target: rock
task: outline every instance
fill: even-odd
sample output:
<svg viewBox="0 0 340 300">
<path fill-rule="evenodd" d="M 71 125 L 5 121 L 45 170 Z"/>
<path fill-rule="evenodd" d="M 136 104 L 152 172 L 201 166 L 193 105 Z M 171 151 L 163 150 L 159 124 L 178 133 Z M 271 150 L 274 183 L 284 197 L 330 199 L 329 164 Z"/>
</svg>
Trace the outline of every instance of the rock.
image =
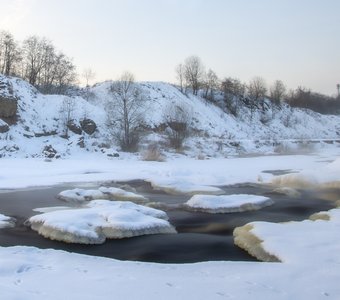
<svg viewBox="0 0 340 300">
<path fill-rule="evenodd" d="M 81 148 L 85 148 L 84 137 L 80 137 L 78 140 L 77 145 Z"/>
<path fill-rule="evenodd" d="M 96 131 L 97 127 L 96 123 L 93 120 L 89 119 L 82 119 L 84 120 L 80 121 L 81 129 L 86 133 L 90 135 L 91 135 Z"/>
<path fill-rule="evenodd" d="M 0 118 L 11 118 L 16 116 L 17 112 L 17 99 L 14 95 L 13 92 L 13 88 L 11 83 L 6 77 L 2 76 L 0 76 Z"/>
<path fill-rule="evenodd" d="M 0 117 L 8 118 L 13 117 L 16 115 L 17 111 L 17 100 L 15 97 L 7 96 L 0 96 Z"/>
<path fill-rule="evenodd" d="M 9 127 L 7 123 L 1 120 L 0 121 L 0 133 L 4 133 L 9 131 Z"/>
<path fill-rule="evenodd" d="M 61 156 L 57 155 L 57 151 L 50 145 L 46 145 L 43 150 L 42 152 L 45 157 L 48 158 L 57 158 Z"/>
<path fill-rule="evenodd" d="M 55 130 L 51 131 L 45 131 L 37 133 L 34 133 L 34 136 L 37 137 L 41 137 L 50 136 L 57 135 L 57 131 Z"/>
<path fill-rule="evenodd" d="M 118 158 L 119 156 L 119 154 L 117 153 L 112 153 L 114 154 L 110 153 L 106 155 L 109 157 L 110 157 Z"/>
<path fill-rule="evenodd" d="M 82 133 L 82 128 L 77 124 L 76 124 L 75 120 L 69 120 L 67 124 L 68 129 L 72 132 L 76 134 L 81 135 Z"/>
</svg>

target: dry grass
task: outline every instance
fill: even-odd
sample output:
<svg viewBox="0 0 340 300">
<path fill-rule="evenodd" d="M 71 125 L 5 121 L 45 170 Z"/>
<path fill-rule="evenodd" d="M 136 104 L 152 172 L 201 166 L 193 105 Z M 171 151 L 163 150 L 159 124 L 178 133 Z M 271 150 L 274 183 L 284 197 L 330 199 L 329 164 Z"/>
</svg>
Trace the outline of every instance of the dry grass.
<svg viewBox="0 0 340 300">
<path fill-rule="evenodd" d="M 162 153 L 158 145 L 159 144 L 150 144 L 147 148 L 143 153 L 142 155 L 142 159 L 145 161 L 153 161 L 164 162 L 165 160 L 165 158 Z"/>
</svg>

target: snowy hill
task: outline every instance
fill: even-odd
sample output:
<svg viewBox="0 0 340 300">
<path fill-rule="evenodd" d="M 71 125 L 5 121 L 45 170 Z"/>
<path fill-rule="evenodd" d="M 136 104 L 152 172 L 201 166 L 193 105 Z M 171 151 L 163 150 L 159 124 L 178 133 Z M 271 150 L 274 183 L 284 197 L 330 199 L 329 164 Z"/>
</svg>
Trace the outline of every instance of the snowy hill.
<svg viewBox="0 0 340 300">
<path fill-rule="evenodd" d="M 237 118 L 214 104 L 208 102 L 202 98 L 190 94 L 185 95 L 172 85 L 160 82 L 140 82 L 139 85 L 149 100 L 145 112 L 145 121 L 148 130 L 141 143 L 141 149 L 151 143 L 158 142 L 161 146 L 163 151 L 168 151 L 166 144 L 166 135 L 159 128 L 166 123 L 165 116 L 170 108 L 177 106 L 185 107 L 190 116 L 190 136 L 185 142 L 184 153 L 194 156 L 201 154 L 206 155 L 223 156 L 231 154 L 255 152 L 274 152 L 293 144 L 294 140 L 305 141 L 327 139 L 333 140 L 339 138 L 340 128 L 340 117 L 322 115 L 311 111 L 291 108 L 287 105 L 264 112 L 256 110 L 251 117 L 250 111 L 245 105 L 241 108 Z M 0 156 L 36 157 L 44 156 L 43 152 L 50 145 L 62 157 L 85 151 L 96 152 L 113 155 L 119 148 L 113 141 L 109 134 L 106 124 L 106 103 L 112 99 L 109 90 L 111 82 L 100 83 L 86 90 L 87 100 L 79 96 L 71 97 L 55 95 L 42 95 L 33 87 L 23 80 L 0 75 L 0 83 L 11 86 L 13 96 L 17 99 L 17 120 L 10 125 L 7 132 L 0 133 Z M 75 126 L 80 128 L 80 122 L 85 119 L 93 120 L 97 126 L 97 130 L 92 134 L 88 134 L 81 130 L 78 134 L 68 130 L 68 138 L 65 138 L 66 125 L 65 118 L 66 111 L 65 105 L 69 107 L 69 116 L 74 122 Z M 0 125 L 9 119 L 0 120 Z"/>
</svg>

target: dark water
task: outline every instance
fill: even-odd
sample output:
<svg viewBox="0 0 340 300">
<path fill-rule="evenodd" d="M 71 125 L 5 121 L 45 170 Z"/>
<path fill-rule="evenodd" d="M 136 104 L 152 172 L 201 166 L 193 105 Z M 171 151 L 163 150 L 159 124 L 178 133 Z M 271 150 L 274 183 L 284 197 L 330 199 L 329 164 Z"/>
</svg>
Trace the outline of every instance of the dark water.
<svg viewBox="0 0 340 300">
<path fill-rule="evenodd" d="M 332 202 L 322 200 L 314 193 L 301 192 L 301 198 L 291 198 L 285 195 L 272 193 L 270 189 L 259 185 L 245 184 L 223 187 L 226 194 L 238 194 L 243 193 L 268 196 L 274 200 L 275 204 L 257 211 L 250 212 L 223 214 L 210 214 L 187 211 L 176 205 L 187 201 L 191 196 L 178 196 L 168 195 L 160 191 L 155 191 L 146 183 L 142 181 L 133 181 L 128 184 L 135 188 L 137 192 L 143 194 L 153 202 L 160 202 L 168 205 L 167 211 L 171 224 L 176 227 L 178 234 L 143 236 L 120 240 L 107 240 L 103 245 L 89 245 L 67 244 L 43 238 L 34 231 L 24 225 L 25 220 L 36 213 L 31 209 L 41 207 L 70 205 L 54 197 L 61 191 L 71 187 L 60 186 L 43 189 L 0 193 L 0 213 L 17 218 L 16 228 L 0 229 L 0 246 L 6 246 L 21 245 L 36 246 L 40 248 L 51 248 L 92 255 L 108 257 L 117 259 L 172 263 L 195 262 L 213 260 L 231 260 L 244 261 L 255 260 L 245 252 L 234 245 L 232 234 L 234 228 L 252 221 L 265 221 L 278 222 L 294 220 L 302 220 L 308 218 L 312 213 L 333 208 Z"/>
</svg>

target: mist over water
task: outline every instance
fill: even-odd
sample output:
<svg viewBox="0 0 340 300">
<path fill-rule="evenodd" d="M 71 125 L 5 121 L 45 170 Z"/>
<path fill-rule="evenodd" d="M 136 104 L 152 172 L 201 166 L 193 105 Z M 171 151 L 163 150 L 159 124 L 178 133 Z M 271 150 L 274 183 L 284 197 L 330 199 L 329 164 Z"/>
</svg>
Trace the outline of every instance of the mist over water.
<svg viewBox="0 0 340 300">
<path fill-rule="evenodd" d="M 119 240 L 108 240 L 102 245 L 90 245 L 68 244 L 44 238 L 23 224 L 27 219 L 36 214 L 33 209 L 40 207 L 72 205 L 55 198 L 58 193 L 71 187 L 59 186 L 41 189 L 0 193 L 0 201 L 1 213 L 17 218 L 16 227 L 0 230 L 0 246 L 24 245 L 42 248 L 51 248 L 92 255 L 114 258 L 124 260 L 131 260 L 170 263 L 184 263 L 214 260 L 225 260 L 244 261 L 255 260 L 245 252 L 234 245 L 232 233 L 235 227 L 254 221 L 282 222 L 287 221 L 297 221 L 306 219 L 313 213 L 334 208 L 334 202 L 323 200 L 326 193 L 316 193 L 310 190 L 298 190 L 298 196 L 291 196 L 273 191 L 273 187 L 251 184 L 241 184 L 222 187 L 226 194 L 250 194 L 270 197 L 275 203 L 271 206 L 259 210 L 239 213 L 217 214 L 211 214 L 186 210 L 180 205 L 188 200 L 190 196 L 176 196 L 153 190 L 148 183 L 139 180 L 127 183 L 139 193 L 149 198 L 151 202 L 157 202 L 166 210 L 171 224 L 176 227 L 178 234 L 149 235 Z M 331 189 L 327 192 L 336 200 L 339 194 L 338 190 Z"/>
</svg>

